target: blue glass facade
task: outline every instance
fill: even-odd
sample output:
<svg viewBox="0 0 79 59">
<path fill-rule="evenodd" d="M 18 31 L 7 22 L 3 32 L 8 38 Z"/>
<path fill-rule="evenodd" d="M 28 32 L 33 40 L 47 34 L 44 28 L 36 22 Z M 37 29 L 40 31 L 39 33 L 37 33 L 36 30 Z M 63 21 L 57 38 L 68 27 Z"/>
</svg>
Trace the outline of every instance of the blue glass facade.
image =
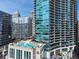
<svg viewBox="0 0 79 59">
<path fill-rule="evenodd" d="M 19 46 L 24 47 L 36 48 L 36 46 L 34 44 L 30 43 L 26 43 L 22 42 L 24 43 L 18 43 L 15 45 Z"/>
<path fill-rule="evenodd" d="M 41 41 L 42 39 L 49 40 L 49 0 L 36 0 L 36 35 L 37 33 L 36 38 L 37 41 Z"/>
<path fill-rule="evenodd" d="M 57 48 L 64 47 L 73 46 L 74 44 L 74 40 L 76 40 L 76 35 L 75 37 L 76 33 L 76 18 L 77 20 L 76 14 L 77 10 L 76 12 L 76 5 L 77 7 L 76 2 L 78 1 L 74 0 L 76 1 L 72 0 L 37 0 L 33 1 L 35 2 L 35 18 L 36 22 L 35 20 L 36 24 L 36 27 L 35 32 L 36 30 L 36 35 L 35 37 L 36 41 L 46 41 L 47 43 L 46 47 L 48 47 L 47 51 L 48 50 L 51 50 Z"/>
</svg>

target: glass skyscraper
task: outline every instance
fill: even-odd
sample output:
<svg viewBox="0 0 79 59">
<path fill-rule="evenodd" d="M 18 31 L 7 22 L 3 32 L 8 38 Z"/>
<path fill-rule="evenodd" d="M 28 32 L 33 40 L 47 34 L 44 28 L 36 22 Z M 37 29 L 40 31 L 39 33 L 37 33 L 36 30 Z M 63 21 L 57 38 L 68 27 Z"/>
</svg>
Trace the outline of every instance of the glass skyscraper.
<svg viewBox="0 0 79 59">
<path fill-rule="evenodd" d="M 35 27 L 36 25 L 35 30 L 36 34 L 35 36 L 35 40 L 38 41 L 42 41 L 47 43 L 46 47 L 45 45 L 45 50 L 48 51 L 55 51 L 55 52 L 51 53 L 54 54 L 56 54 L 56 50 L 57 51 L 68 51 L 72 49 L 73 49 L 75 43 L 74 42 L 76 39 L 76 24 L 77 16 L 76 18 L 77 14 L 77 0 L 34 0 L 34 4 L 35 8 L 34 7 L 35 11 Z"/>
<path fill-rule="evenodd" d="M 0 46 L 3 46 L 9 44 L 11 41 L 12 43 L 11 36 L 11 14 L 5 13 L 7 12 L 0 11 Z"/>
</svg>

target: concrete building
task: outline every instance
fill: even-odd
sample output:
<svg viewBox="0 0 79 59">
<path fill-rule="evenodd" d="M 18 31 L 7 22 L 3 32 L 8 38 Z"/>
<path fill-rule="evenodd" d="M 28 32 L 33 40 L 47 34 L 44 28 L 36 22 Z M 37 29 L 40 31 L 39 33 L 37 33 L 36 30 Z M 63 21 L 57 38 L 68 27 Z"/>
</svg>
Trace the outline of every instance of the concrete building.
<svg viewBox="0 0 79 59">
<path fill-rule="evenodd" d="M 77 19 L 77 34 L 76 45 L 74 49 L 73 55 L 73 59 L 79 59 L 79 21 Z"/>
<path fill-rule="evenodd" d="M 46 42 L 47 43 L 45 49 L 47 56 L 47 58 L 51 58 L 49 57 L 54 54 L 54 55 L 58 53 L 58 52 L 60 53 L 64 53 L 69 51 L 73 51 L 75 45 L 74 41 L 76 40 L 76 28 L 77 12 L 77 0 L 34 0 L 34 2 L 35 8 L 34 6 L 35 12 L 35 34 L 36 32 L 35 36 L 35 40 L 39 42 L 40 41 Z"/>
<path fill-rule="evenodd" d="M 28 17 L 28 30 L 29 28 L 28 33 L 29 31 L 28 35 L 31 36 L 33 35 L 34 28 L 33 27 L 33 23 L 32 23 L 34 19 L 33 13 L 32 11 Z"/>
<path fill-rule="evenodd" d="M 11 21 L 12 15 L 8 13 L 1 11 L 0 12 L 0 47 L 8 44 L 11 42 L 12 42 L 11 37 Z"/>
<path fill-rule="evenodd" d="M 32 36 L 32 18 L 30 16 L 26 17 L 22 17 L 18 11 L 14 13 L 12 19 L 12 39 L 26 39 L 28 37 Z"/>
<path fill-rule="evenodd" d="M 32 12 L 32 36 L 35 36 L 35 12 Z"/>
<path fill-rule="evenodd" d="M 78 35 L 78 43 L 79 41 L 79 20 L 78 23 L 78 27 L 77 25 Z"/>
<path fill-rule="evenodd" d="M 43 47 L 45 44 L 41 42 L 42 43 L 38 42 L 38 43 L 29 39 L 30 40 L 15 42 L 17 43 L 13 42 L 15 43 L 10 43 L 8 47 L 8 59 L 41 59 L 45 56 L 44 55 Z"/>
</svg>

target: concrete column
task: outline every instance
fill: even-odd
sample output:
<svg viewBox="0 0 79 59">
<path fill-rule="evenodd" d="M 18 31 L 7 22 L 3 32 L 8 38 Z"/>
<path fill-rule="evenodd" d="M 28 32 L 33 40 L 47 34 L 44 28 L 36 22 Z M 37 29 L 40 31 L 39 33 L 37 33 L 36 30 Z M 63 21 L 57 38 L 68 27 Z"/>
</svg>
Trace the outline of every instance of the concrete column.
<svg viewBox="0 0 79 59">
<path fill-rule="evenodd" d="M 56 50 L 54 50 L 54 55 L 56 55 Z"/>
<path fill-rule="evenodd" d="M 50 52 L 47 52 L 47 58 L 50 59 Z"/>
<path fill-rule="evenodd" d="M 24 59 L 24 51 L 22 49 L 22 59 Z"/>
<path fill-rule="evenodd" d="M 16 59 L 16 48 L 15 50 L 15 59 Z"/>
<path fill-rule="evenodd" d="M 37 59 L 32 56 L 34 56 L 33 52 L 31 52 L 31 59 Z"/>
<path fill-rule="evenodd" d="M 60 54 L 62 52 L 62 48 L 60 46 Z"/>
<path fill-rule="evenodd" d="M 11 57 L 9 57 L 10 55 L 9 51 L 10 53 L 10 48 L 8 48 L 8 59 Z"/>
<path fill-rule="evenodd" d="M 68 52 L 70 49 L 70 47 L 66 47 L 67 49 Z"/>
</svg>

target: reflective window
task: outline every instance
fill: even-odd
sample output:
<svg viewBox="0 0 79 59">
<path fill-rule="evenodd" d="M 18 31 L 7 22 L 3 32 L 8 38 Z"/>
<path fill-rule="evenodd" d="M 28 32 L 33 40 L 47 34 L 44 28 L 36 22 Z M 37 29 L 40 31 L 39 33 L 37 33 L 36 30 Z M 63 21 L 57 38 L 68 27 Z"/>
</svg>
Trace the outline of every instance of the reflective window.
<svg viewBox="0 0 79 59">
<path fill-rule="evenodd" d="M 15 49 L 10 48 L 10 56 L 11 58 L 15 58 Z"/>
<path fill-rule="evenodd" d="M 31 52 L 25 51 L 24 52 L 24 59 L 31 59 Z"/>
<path fill-rule="evenodd" d="M 16 59 L 22 59 L 22 50 L 16 50 Z"/>
<path fill-rule="evenodd" d="M 36 28 L 36 32 L 37 36 L 36 34 L 36 40 L 41 41 L 39 40 L 45 39 L 43 40 L 48 40 L 49 38 L 49 0 L 36 0 L 36 25 L 37 23 Z"/>
</svg>

